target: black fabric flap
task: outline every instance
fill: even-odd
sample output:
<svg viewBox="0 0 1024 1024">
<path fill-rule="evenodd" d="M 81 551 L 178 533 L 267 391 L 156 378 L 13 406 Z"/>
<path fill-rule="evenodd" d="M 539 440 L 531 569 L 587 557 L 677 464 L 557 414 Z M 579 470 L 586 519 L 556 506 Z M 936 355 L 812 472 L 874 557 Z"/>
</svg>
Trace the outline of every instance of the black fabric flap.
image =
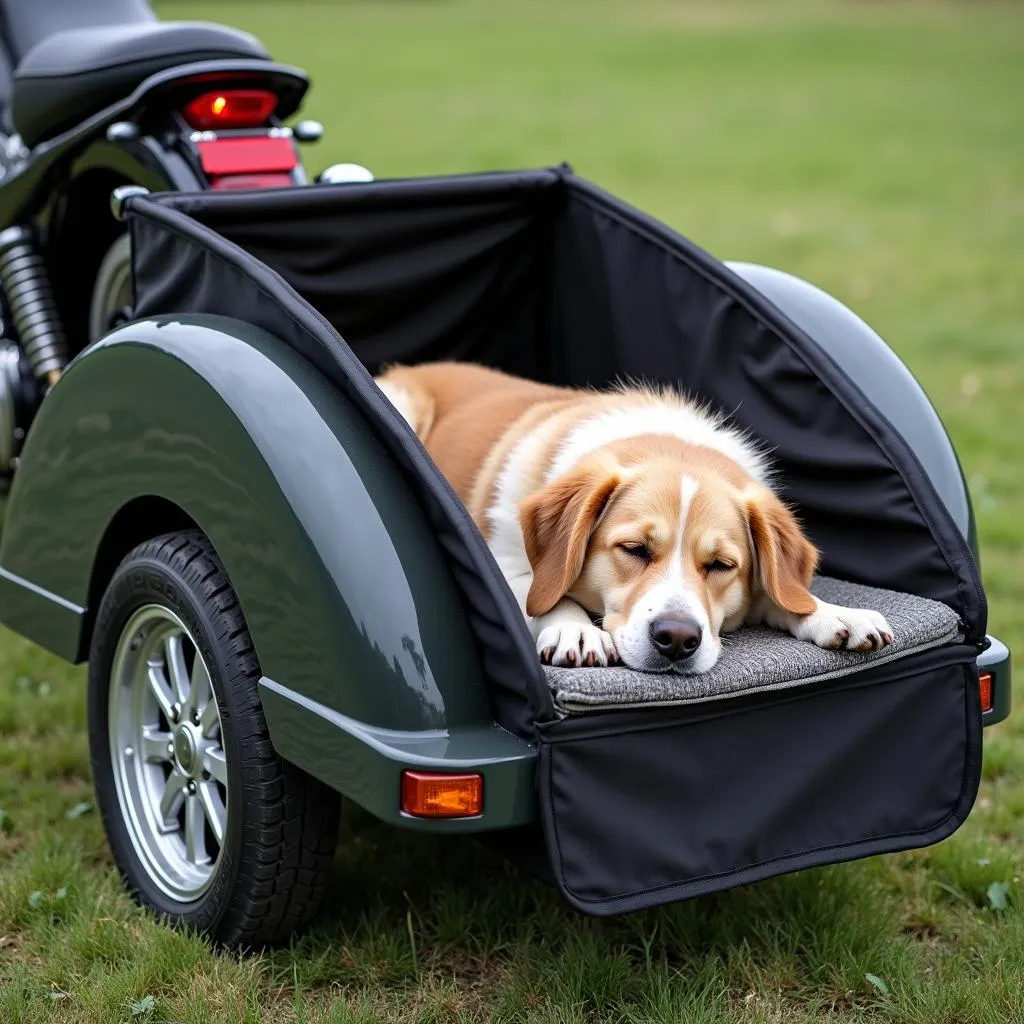
<svg viewBox="0 0 1024 1024">
<path fill-rule="evenodd" d="M 587 914 L 608 915 L 693 897 L 813 866 L 931 844 L 951 834 L 965 819 L 976 797 L 981 767 L 981 724 L 977 674 L 971 649 L 958 645 L 922 654 L 875 672 L 779 697 L 738 699 L 677 709 L 593 714 L 566 719 L 540 729 L 538 780 L 544 829 L 557 884 L 570 905 Z"/>
</svg>

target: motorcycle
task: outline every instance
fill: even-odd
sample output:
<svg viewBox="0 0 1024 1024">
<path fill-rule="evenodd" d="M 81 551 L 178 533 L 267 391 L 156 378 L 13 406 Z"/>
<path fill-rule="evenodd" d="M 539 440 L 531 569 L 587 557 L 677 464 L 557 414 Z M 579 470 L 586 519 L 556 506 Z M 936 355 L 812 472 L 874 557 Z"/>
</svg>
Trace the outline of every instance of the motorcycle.
<svg viewBox="0 0 1024 1024">
<path fill-rule="evenodd" d="M 310 84 L 303 70 L 275 62 L 259 40 L 245 32 L 213 23 L 159 21 L 146 0 L 0 0 L 0 488 L 8 488 L 27 429 L 42 398 L 72 357 L 126 318 L 131 302 L 130 246 L 124 227 L 110 213 L 112 190 L 126 187 L 154 191 L 291 187 L 308 182 L 297 144 L 316 142 L 324 129 L 313 120 L 286 127 L 282 122 L 298 112 Z M 317 181 L 372 181 L 371 173 L 357 164 L 328 167 Z"/>
</svg>

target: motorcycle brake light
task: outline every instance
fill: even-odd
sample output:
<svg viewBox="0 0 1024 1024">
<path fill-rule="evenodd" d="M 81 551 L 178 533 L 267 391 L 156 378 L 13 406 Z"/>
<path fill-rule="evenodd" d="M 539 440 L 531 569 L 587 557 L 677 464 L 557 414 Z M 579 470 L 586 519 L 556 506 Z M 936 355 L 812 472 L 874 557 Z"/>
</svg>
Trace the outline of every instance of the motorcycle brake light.
<svg viewBox="0 0 1024 1024">
<path fill-rule="evenodd" d="M 258 89 L 228 89 L 206 92 L 190 101 L 183 110 L 183 115 L 190 126 L 197 130 L 252 128 L 264 125 L 277 107 L 278 97 L 271 91 Z"/>
</svg>

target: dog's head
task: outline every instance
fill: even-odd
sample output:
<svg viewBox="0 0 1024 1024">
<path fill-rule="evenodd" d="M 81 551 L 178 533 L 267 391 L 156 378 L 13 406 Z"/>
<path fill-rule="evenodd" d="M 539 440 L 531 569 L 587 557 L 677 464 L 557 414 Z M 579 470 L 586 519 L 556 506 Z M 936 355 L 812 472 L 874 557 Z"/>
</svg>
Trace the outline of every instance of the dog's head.
<svg viewBox="0 0 1024 1024">
<path fill-rule="evenodd" d="M 533 576 L 526 612 L 535 617 L 550 611 L 562 596 L 569 596 L 600 619 L 614 640 L 622 662 L 633 669 L 655 672 L 705 673 L 716 663 L 721 651 L 720 633 L 738 627 L 754 601 L 763 598 L 798 616 L 816 608 L 808 589 L 819 553 L 804 537 L 791 511 L 765 486 L 755 481 L 724 454 L 652 435 L 600 449 L 526 499 L 520 507 L 520 521 Z"/>
</svg>

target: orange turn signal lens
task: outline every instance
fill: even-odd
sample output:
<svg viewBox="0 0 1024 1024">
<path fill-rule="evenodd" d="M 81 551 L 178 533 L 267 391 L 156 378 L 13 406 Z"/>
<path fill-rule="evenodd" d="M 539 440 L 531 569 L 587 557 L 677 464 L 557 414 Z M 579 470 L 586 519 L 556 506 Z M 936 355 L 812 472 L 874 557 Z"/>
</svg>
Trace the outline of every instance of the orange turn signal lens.
<svg viewBox="0 0 1024 1024">
<path fill-rule="evenodd" d="M 402 773 L 401 809 L 405 813 L 416 817 L 442 818 L 474 817 L 480 815 L 483 809 L 483 777 L 479 774 L 449 774 L 429 773 L 406 770 Z"/>
<path fill-rule="evenodd" d="M 980 699 L 982 711 L 987 712 L 991 710 L 993 706 L 992 695 L 992 677 L 988 672 L 980 675 L 979 679 L 980 687 Z"/>
</svg>

